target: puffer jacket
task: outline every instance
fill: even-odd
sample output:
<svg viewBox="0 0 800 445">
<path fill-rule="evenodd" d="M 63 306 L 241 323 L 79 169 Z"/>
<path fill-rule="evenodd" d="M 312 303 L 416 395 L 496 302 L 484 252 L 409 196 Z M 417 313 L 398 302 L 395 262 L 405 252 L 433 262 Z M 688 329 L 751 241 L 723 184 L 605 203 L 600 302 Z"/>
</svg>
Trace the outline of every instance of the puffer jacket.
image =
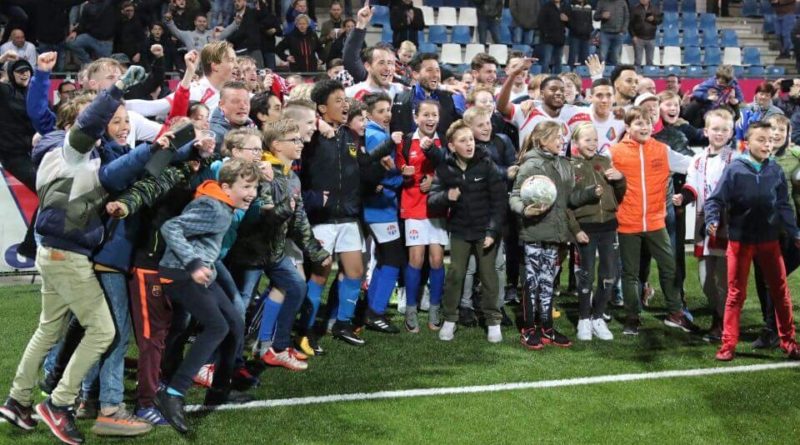
<svg viewBox="0 0 800 445">
<path fill-rule="evenodd" d="M 534 148 L 525 153 L 511 193 L 510 202 L 511 210 L 520 217 L 520 240 L 530 243 L 534 242 L 561 243 L 574 241 L 574 236 L 579 233 L 581 229 L 570 207 L 577 207 L 599 201 L 594 192 L 594 185 L 581 189 L 576 186 L 574 172 L 568 159 Z M 547 211 L 540 215 L 532 217 L 524 216 L 525 205 L 520 196 L 520 189 L 525 180 L 533 175 L 541 175 L 546 176 L 554 182 L 557 190 L 557 197 L 553 204 Z"/>
<path fill-rule="evenodd" d="M 666 209 L 666 201 L 665 194 L 669 185 L 670 177 L 670 170 L 668 152 L 668 146 L 651 138 L 642 145 L 631 138 L 627 137 L 619 143 L 612 146 L 609 150 L 614 166 L 627 178 L 627 185 L 626 196 L 619 208 L 617 215 L 620 233 L 638 233 L 659 230 L 665 227 Z"/>
<path fill-rule="evenodd" d="M 21 59 L 5 64 L 9 82 L 0 82 L 0 151 L 4 154 L 30 154 L 32 147 L 31 141 L 35 131 L 26 110 L 26 96 L 28 87 L 16 84 L 13 73 L 15 69 L 21 66 L 28 66 L 33 76 L 33 70 L 30 64 L 26 60 Z"/>
<path fill-rule="evenodd" d="M 447 226 L 452 236 L 468 241 L 477 241 L 487 237 L 497 240 L 502 233 L 505 216 L 506 188 L 505 176 L 499 171 L 487 152 L 483 149 L 476 147 L 474 156 L 468 163 L 465 170 L 461 169 L 455 155 L 449 154 L 445 162 L 438 166 L 428 198 L 428 207 L 448 211 Z M 457 188 L 462 192 L 456 201 L 449 201 L 448 193 L 451 188 Z"/>
<path fill-rule="evenodd" d="M 305 257 L 316 263 L 322 262 L 328 255 L 313 235 L 303 204 L 300 181 L 296 174 L 269 152 L 267 159 L 272 165 L 274 177 L 270 183 L 262 184 L 259 200 L 261 204 L 259 217 L 245 220 L 240 227 L 238 238 L 227 257 L 231 264 L 262 268 L 278 263 L 285 255 L 285 247 L 287 239 L 294 241 L 303 251 Z M 290 204 L 294 199 L 294 207 Z"/>
<path fill-rule="evenodd" d="M 604 188 L 598 203 L 585 205 L 574 209 L 574 214 L 582 229 L 588 233 L 604 231 L 615 230 L 618 226 L 616 215 L 619 203 L 623 201 L 627 185 L 624 177 L 617 181 L 609 181 L 603 173 L 611 167 L 611 160 L 605 156 L 595 156 L 589 160 L 579 157 L 573 157 L 571 161 L 575 174 L 576 186 L 580 188 L 593 187 L 600 185 Z"/>
</svg>

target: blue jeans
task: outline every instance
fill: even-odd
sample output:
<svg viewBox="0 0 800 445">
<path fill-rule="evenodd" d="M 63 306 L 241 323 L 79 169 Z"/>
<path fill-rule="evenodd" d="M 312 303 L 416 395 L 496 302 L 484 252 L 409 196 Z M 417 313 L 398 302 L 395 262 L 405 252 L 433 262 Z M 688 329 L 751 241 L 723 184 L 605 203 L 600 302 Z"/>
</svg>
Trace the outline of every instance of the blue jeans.
<svg viewBox="0 0 800 445">
<path fill-rule="evenodd" d="M 542 72 L 546 73 L 561 74 L 562 64 L 563 45 L 557 45 L 542 43 L 540 46 L 542 59 L 541 57 Z M 552 69 L 549 68 L 552 63 Z"/>
<path fill-rule="evenodd" d="M 210 13 L 210 22 L 211 28 L 218 26 L 226 26 L 231 23 L 233 16 L 233 1 L 229 0 L 213 0 Z M 283 11 L 284 15 L 287 11 Z M 279 17 L 283 18 L 283 14 Z"/>
<path fill-rule="evenodd" d="M 571 68 L 577 65 L 583 65 L 588 58 L 590 43 L 589 39 L 583 39 L 575 37 L 569 37 L 569 47 L 568 64 Z"/>
<path fill-rule="evenodd" d="M 215 268 L 217 272 L 216 282 L 219 284 L 223 291 L 233 303 L 235 308 L 242 314 L 242 318 L 244 319 L 244 315 L 247 307 L 243 301 L 237 285 L 229 271 L 222 261 L 219 260 L 215 262 Z"/>
<path fill-rule="evenodd" d="M 532 46 L 534 45 L 535 36 L 536 30 L 531 29 L 527 30 L 521 27 L 515 23 L 513 23 L 512 31 L 513 41 L 514 44 L 522 44 Z"/>
<path fill-rule="evenodd" d="M 785 15 L 778 15 L 775 21 L 776 35 L 778 36 L 782 53 L 787 53 L 793 49 L 792 35 L 792 31 L 795 25 L 796 17 L 794 13 L 790 13 Z"/>
<path fill-rule="evenodd" d="M 56 44 L 51 44 L 41 43 L 37 49 L 37 53 L 41 54 L 45 52 L 57 52 L 57 60 L 54 69 L 57 72 L 62 72 L 63 70 L 65 59 L 66 54 L 65 50 L 66 48 L 64 42 Z"/>
<path fill-rule="evenodd" d="M 131 327 L 131 319 L 129 309 L 128 281 L 124 273 L 98 273 L 98 279 L 104 292 L 116 326 L 117 332 L 114 341 L 110 346 L 104 359 L 94 365 L 89 371 L 84 379 L 82 387 L 85 395 L 96 393 L 97 384 L 99 383 L 99 400 L 102 407 L 118 405 L 123 402 L 124 392 L 124 360 L 128 347 L 128 343 Z"/>
<path fill-rule="evenodd" d="M 86 64 L 92 61 L 90 54 L 96 58 L 108 57 L 112 54 L 113 40 L 99 40 L 86 33 L 79 35 L 73 40 L 66 43 L 66 48 L 73 52 L 81 64 Z"/>
<path fill-rule="evenodd" d="M 501 21 L 498 19 L 494 19 L 482 16 L 483 15 L 478 14 L 478 43 L 487 44 L 487 29 L 491 34 L 493 43 L 500 43 L 500 31 Z"/>
<path fill-rule="evenodd" d="M 616 34 L 604 32 L 601 32 L 600 37 L 600 49 L 599 54 L 600 60 L 605 62 L 606 66 L 615 66 L 619 63 L 624 35 L 623 33 Z"/>
</svg>

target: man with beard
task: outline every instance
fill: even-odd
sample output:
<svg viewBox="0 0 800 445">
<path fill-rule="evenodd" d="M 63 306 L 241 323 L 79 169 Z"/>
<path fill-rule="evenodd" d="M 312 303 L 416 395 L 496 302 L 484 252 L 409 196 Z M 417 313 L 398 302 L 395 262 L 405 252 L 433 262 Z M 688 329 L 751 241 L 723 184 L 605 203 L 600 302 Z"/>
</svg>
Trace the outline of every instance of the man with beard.
<svg viewBox="0 0 800 445">
<path fill-rule="evenodd" d="M 638 81 L 639 79 L 634 66 L 630 65 L 618 65 L 612 72 L 610 78 L 615 91 L 614 104 L 617 107 L 625 107 L 626 109 L 633 105 L 633 102 L 637 95 L 638 91 Z"/>
<path fill-rule="evenodd" d="M 395 55 L 390 49 L 379 47 L 370 47 L 364 51 L 364 66 L 367 71 L 368 75 L 367 79 L 346 89 L 346 93 L 347 97 L 352 97 L 358 100 L 362 100 L 365 95 L 371 93 L 384 93 L 393 99 L 396 95 L 404 90 L 403 86 L 392 82 L 395 75 Z"/>
<path fill-rule="evenodd" d="M 485 85 L 494 88 L 497 81 L 497 67 L 499 64 L 497 60 L 492 56 L 486 53 L 478 53 L 472 60 L 470 66 L 476 84 L 481 85 Z"/>
</svg>

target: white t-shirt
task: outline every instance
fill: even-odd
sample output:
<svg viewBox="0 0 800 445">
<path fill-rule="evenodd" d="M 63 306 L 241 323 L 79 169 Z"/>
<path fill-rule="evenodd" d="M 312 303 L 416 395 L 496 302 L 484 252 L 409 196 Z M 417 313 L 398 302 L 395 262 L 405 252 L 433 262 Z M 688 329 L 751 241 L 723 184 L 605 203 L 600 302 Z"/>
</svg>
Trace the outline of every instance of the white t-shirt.
<svg viewBox="0 0 800 445">
<path fill-rule="evenodd" d="M 588 107 L 580 107 L 568 104 L 563 106 L 558 116 L 554 117 L 547 115 L 543 109 L 539 107 L 534 107 L 527 116 L 524 114 L 520 105 L 512 104 L 513 112 L 511 116 L 505 116 L 509 121 L 519 129 L 519 146 L 523 147 L 525 141 L 538 123 L 549 120 L 558 122 L 562 124 L 562 135 L 564 143 L 562 154 L 564 154 L 568 143 L 571 137 L 572 131 L 576 124 L 582 122 L 586 122 L 591 120 Z"/>
<path fill-rule="evenodd" d="M 351 86 L 345 89 L 346 96 L 359 100 L 363 100 L 363 98 L 366 94 L 375 93 L 386 93 L 393 101 L 395 96 L 403 91 L 404 87 L 400 84 L 394 83 L 390 84 L 389 88 L 382 88 L 378 86 L 371 86 L 368 81 L 364 81 Z"/>
<path fill-rule="evenodd" d="M 168 116 L 171 106 L 174 93 L 164 98 L 155 100 L 126 100 L 125 104 L 127 110 L 137 112 L 144 116 L 153 117 L 164 119 Z M 204 103 L 209 109 L 209 117 L 218 106 L 220 99 L 220 92 L 210 83 L 205 76 L 198 81 L 190 84 L 190 100 Z"/>
<path fill-rule="evenodd" d="M 589 106 L 589 111 L 592 122 L 596 129 L 598 136 L 598 145 L 597 154 L 609 157 L 609 148 L 619 141 L 625 129 L 624 121 L 615 118 L 612 112 L 610 113 L 608 118 L 602 122 L 596 116 L 593 109 L 593 106 Z"/>
</svg>

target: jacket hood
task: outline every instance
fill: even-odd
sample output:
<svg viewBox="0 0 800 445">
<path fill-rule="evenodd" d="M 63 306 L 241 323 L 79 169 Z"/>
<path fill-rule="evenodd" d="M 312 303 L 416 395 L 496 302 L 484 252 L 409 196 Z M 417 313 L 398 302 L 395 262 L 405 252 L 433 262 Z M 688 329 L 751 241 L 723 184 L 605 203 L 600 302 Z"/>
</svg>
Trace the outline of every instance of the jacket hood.
<svg viewBox="0 0 800 445">
<path fill-rule="evenodd" d="M 539 148 L 533 147 L 524 154 L 522 158 L 522 162 L 526 161 L 526 160 L 539 158 L 540 159 L 553 159 L 557 157 L 550 153 L 546 152 Z"/>
<path fill-rule="evenodd" d="M 272 153 L 270 152 L 266 152 L 263 156 L 263 160 L 270 163 L 272 166 L 280 168 L 284 175 L 288 175 L 291 170 L 291 165 L 287 165 Z"/>
<path fill-rule="evenodd" d="M 32 78 L 34 70 L 32 66 L 27 60 L 23 59 L 19 59 L 15 61 L 7 64 L 6 69 L 10 84 L 16 88 L 26 89 L 28 87 L 22 87 L 16 84 L 13 74 L 16 69 L 20 67 L 25 67 L 30 70 Z"/>
<path fill-rule="evenodd" d="M 31 155 L 33 161 L 37 168 L 46 154 L 54 149 L 59 148 L 63 145 L 66 136 L 66 132 L 63 130 L 55 130 L 44 135 L 37 144 L 33 147 Z"/>
<path fill-rule="evenodd" d="M 195 195 L 195 199 L 205 196 L 212 198 L 226 204 L 231 207 L 234 206 L 233 202 L 229 196 L 225 194 L 218 182 L 214 180 L 205 180 L 197 189 Z"/>
<path fill-rule="evenodd" d="M 386 129 L 378 123 L 371 120 L 367 120 L 366 129 L 371 129 L 385 133 L 387 133 Z"/>
</svg>

